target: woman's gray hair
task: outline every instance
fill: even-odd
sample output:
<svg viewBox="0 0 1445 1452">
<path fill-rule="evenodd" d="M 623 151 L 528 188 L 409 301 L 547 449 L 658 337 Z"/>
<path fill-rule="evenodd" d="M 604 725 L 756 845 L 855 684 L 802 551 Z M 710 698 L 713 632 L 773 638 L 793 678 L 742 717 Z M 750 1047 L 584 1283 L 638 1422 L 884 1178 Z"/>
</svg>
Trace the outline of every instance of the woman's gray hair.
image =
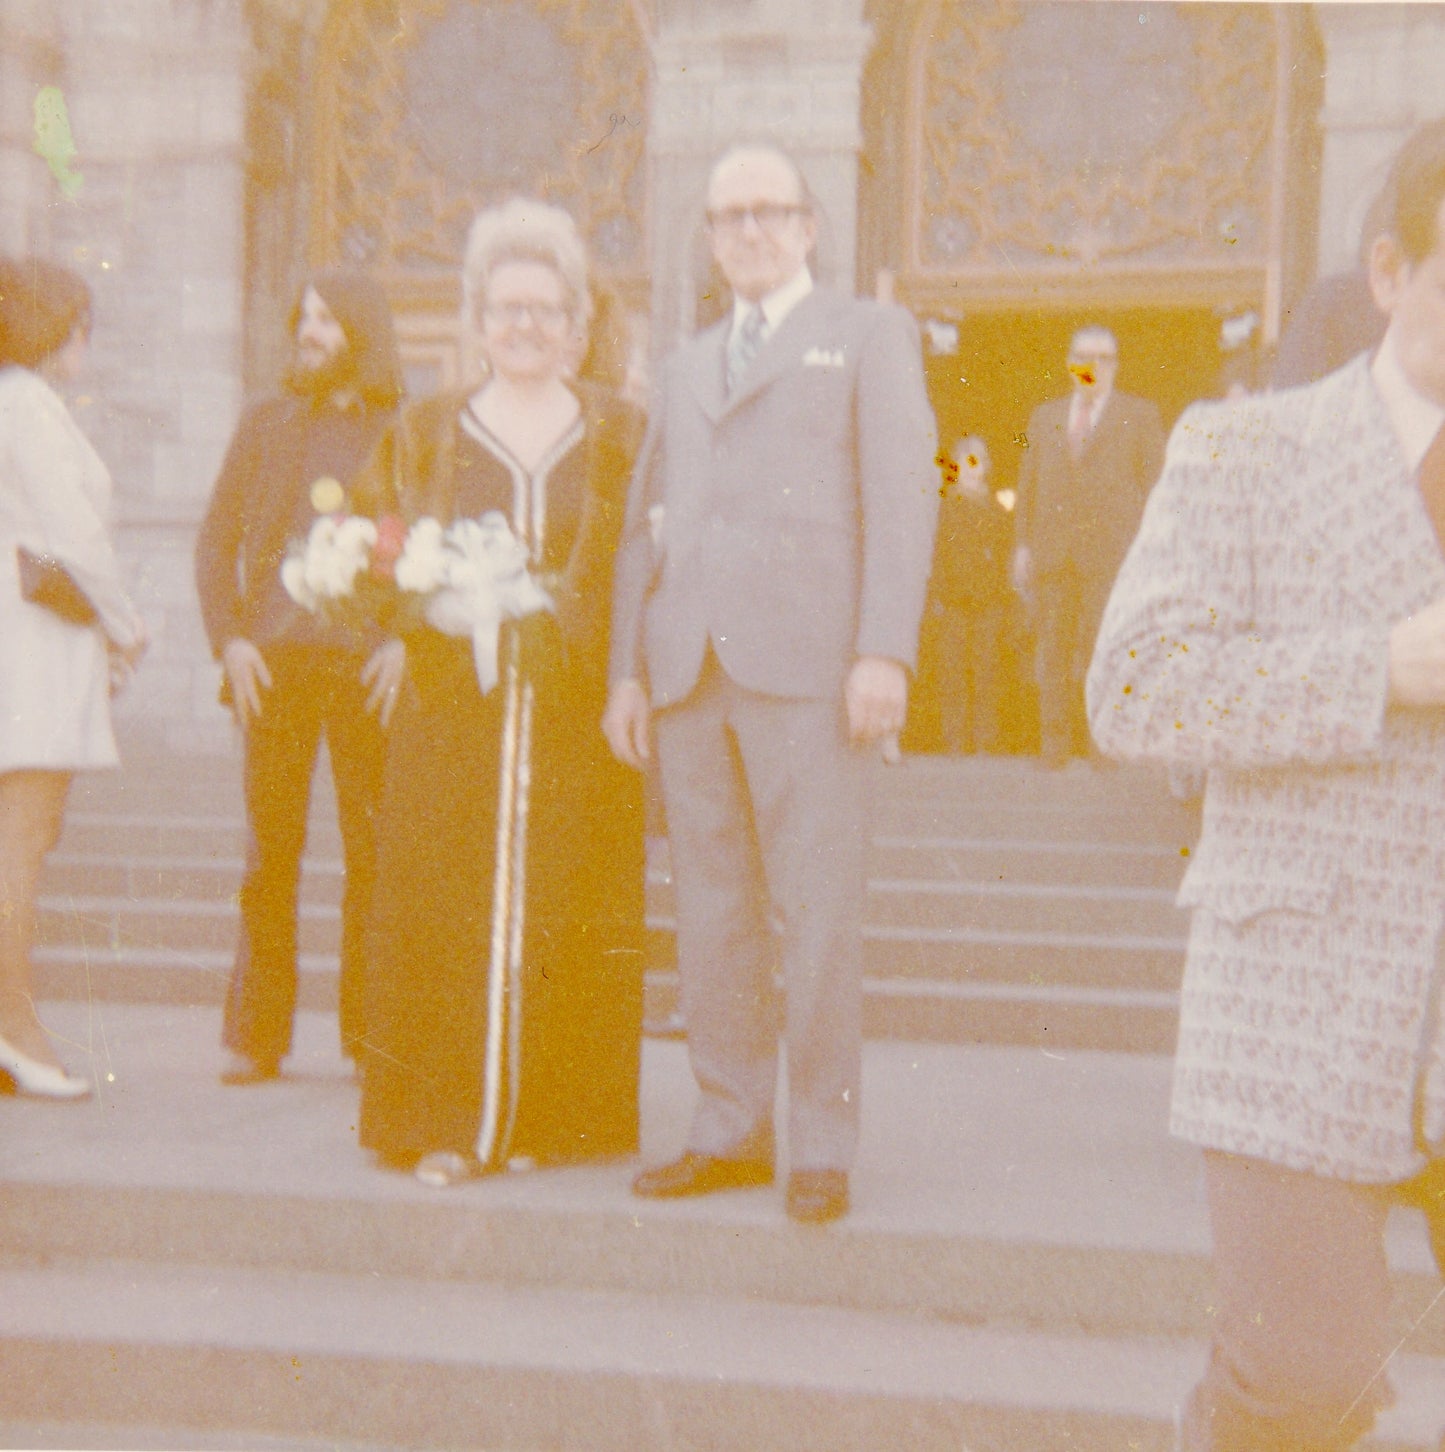
<svg viewBox="0 0 1445 1452">
<path fill-rule="evenodd" d="M 488 279 L 498 266 L 513 262 L 536 262 L 553 268 L 562 282 L 571 319 L 575 328 L 585 329 L 592 312 L 586 249 L 572 216 L 565 209 L 534 199 L 517 197 L 478 213 L 470 228 L 462 271 L 462 320 L 464 328 L 474 331 L 479 327 L 479 309 L 485 305 Z"/>
</svg>

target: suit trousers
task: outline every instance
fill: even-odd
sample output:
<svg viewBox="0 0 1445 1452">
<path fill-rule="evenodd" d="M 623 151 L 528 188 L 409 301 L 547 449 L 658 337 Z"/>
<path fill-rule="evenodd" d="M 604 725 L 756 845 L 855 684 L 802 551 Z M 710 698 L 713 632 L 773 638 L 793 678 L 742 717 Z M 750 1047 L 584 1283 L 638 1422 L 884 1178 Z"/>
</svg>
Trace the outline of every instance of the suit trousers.
<svg viewBox="0 0 1445 1452">
<path fill-rule="evenodd" d="M 1041 755 L 1056 759 L 1090 753 L 1090 739 L 1084 695 L 1085 681 L 1111 580 L 1098 581 L 1075 565 L 1067 564 L 1041 577 L 1036 585 L 1035 664 L 1039 698 Z"/>
<path fill-rule="evenodd" d="M 346 650 L 280 647 L 264 651 L 273 686 L 263 693 L 262 711 L 246 728 L 244 782 L 248 834 L 245 873 L 240 895 L 240 928 L 237 952 L 224 1007 L 223 1044 L 257 1062 L 280 1061 L 290 1049 L 297 990 L 298 890 L 314 770 L 323 733 L 327 741 L 336 791 L 345 867 L 340 964 L 340 1028 L 343 1051 L 355 1057 L 354 1046 L 363 1035 L 362 1006 L 364 954 L 375 876 L 375 823 L 383 771 L 384 734 L 374 713 L 367 712 L 360 676 L 366 656 Z"/>
<path fill-rule="evenodd" d="M 1260 1160 L 1210 1151 L 1204 1157 L 1213 1244 L 1217 1313 L 1208 1369 L 1184 1409 L 1180 1452 L 1344 1452 L 1368 1432 L 1389 1395 L 1385 1372 L 1390 1285 L 1383 1239 L 1392 1187 L 1356 1184 L 1284 1169 Z"/>
<path fill-rule="evenodd" d="M 779 1040 L 773 974 L 780 950 L 787 1060 L 789 1161 L 793 1170 L 849 1169 L 855 1156 L 860 1112 L 862 927 L 866 882 L 868 755 L 849 743 L 842 699 L 793 699 L 752 692 L 729 678 L 710 650 L 701 680 L 685 701 L 657 712 L 654 725 L 671 846 L 677 904 L 680 989 L 691 1063 L 700 1092 L 687 1146 L 699 1153 L 772 1155 Z"/>
</svg>

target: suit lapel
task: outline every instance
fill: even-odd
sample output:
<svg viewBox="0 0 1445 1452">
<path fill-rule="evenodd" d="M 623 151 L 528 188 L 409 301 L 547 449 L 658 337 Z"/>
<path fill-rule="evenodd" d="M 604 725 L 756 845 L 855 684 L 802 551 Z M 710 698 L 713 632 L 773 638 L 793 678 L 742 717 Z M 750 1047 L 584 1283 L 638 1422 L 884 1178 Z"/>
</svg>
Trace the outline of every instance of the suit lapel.
<svg viewBox="0 0 1445 1452">
<path fill-rule="evenodd" d="M 1372 590 L 1401 590 L 1401 610 L 1416 609 L 1445 590 L 1445 559 L 1415 478 L 1405 458 L 1388 413 L 1370 374 L 1368 360 L 1362 359 L 1315 390 L 1306 424 L 1304 440 L 1312 473 L 1322 493 L 1336 492 L 1347 523 L 1359 538 L 1369 536 L 1373 547 L 1359 563 L 1360 578 Z"/>
<path fill-rule="evenodd" d="M 691 349 L 686 366 L 687 385 L 711 424 L 717 425 L 729 403 L 726 388 L 726 342 L 731 326 L 731 312 L 722 321 L 697 338 L 695 347 Z"/>
<path fill-rule="evenodd" d="M 788 371 L 797 361 L 801 342 L 817 324 L 827 307 L 827 292 L 816 288 L 793 308 L 781 325 L 764 343 L 736 392 L 729 397 L 726 388 L 726 344 L 731 325 L 731 315 L 699 338 L 688 367 L 689 387 L 711 423 L 717 424 Z"/>
</svg>

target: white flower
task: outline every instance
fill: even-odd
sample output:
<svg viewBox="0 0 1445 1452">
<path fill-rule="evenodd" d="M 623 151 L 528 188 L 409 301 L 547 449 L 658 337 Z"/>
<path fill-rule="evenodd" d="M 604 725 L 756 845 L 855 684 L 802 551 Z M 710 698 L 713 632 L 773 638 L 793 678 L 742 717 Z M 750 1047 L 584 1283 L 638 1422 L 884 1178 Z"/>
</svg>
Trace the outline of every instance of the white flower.
<svg viewBox="0 0 1445 1452">
<path fill-rule="evenodd" d="M 434 517 L 425 517 L 415 523 L 408 532 L 403 550 L 395 565 L 395 580 L 399 589 L 424 595 L 436 590 L 446 582 L 448 562 L 441 525 Z"/>
<path fill-rule="evenodd" d="M 294 601 L 306 609 L 315 612 L 320 602 L 307 585 L 305 562 L 300 555 L 288 557 L 282 564 L 280 573 L 283 586 Z"/>
<path fill-rule="evenodd" d="M 326 601 L 339 599 L 352 594 L 357 575 L 368 567 L 371 550 L 377 538 L 375 523 L 363 517 L 339 518 L 326 514 L 314 522 L 304 545 L 284 562 L 281 569 L 282 583 L 291 597 L 308 610 L 315 611 Z"/>
<path fill-rule="evenodd" d="M 489 511 L 479 519 L 458 520 L 443 534 L 436 520 L 423 520 L 413 527 L 395 573 L 399 587 L 428 595 L 424 614 L 432 627 L 451 636 L 472 636 L 479 684 L 485 694 L 496 683 L 498 634 L 502 620 L 518 618 L 552 606 L 551 599 L 529 572 L 529 554 L 501 512 Z"/>
</svg>

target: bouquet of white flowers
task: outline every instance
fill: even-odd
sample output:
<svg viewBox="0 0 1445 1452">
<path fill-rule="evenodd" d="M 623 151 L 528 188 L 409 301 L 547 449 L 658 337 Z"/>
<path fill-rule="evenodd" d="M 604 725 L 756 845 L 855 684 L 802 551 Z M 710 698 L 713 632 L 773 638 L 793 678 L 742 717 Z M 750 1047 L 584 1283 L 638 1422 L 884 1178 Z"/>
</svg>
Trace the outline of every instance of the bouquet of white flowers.
<svg viewBox="0 0 1445 1452">
<path fill-rule="evenodd" d="M 530 571 L 528 553 L 501 512 L 489 511 L 478 519 L 463 519 L 444 530 L 436 518 L 423 518 L 413 525 L 395 565 L 395 583 L 399 589 L 428 597 L 422 610 L 427 623 L 444 634 L 471 637 L 479 686 L 485 695 L 498 680 L 497 650 L 501 622 L 554 608 L 552 599 Z"/>
<path fill-rule="evenodd" d="M 355 590 L 358 576 L 369 569 L 378 534 L 376 524 L 367 517 L 326 514 L 316 518 L 303 546 L 291 553 L 281 566 L 281 581 L 293 600 L 312 612 L 320 611 L 326 604 L 350 597 Z"/>
<path fill-rule="evenodd" d="M 501 512 L 491 511 L 476 519 L 462 519 L 445 530 L 436 518 L 424 517 L 407 530 L 397 516 L 385 516 L 375 522 L 365 517 L 329 514 L 318 517 L 303 544 L 294 548 L 280 570 L 283 584 L 293 599 L 312 612 L 336 609 L 370 589 L 392 587 L 423 598 L 422 613 L 428 625 L 447 635 L 472 638 L 478 682 L 485 695 L 498 680 L 497 651 L 501 622 L 554 608 L 550 595 L 530 572 L 528 552 Z"/>
</svg>

